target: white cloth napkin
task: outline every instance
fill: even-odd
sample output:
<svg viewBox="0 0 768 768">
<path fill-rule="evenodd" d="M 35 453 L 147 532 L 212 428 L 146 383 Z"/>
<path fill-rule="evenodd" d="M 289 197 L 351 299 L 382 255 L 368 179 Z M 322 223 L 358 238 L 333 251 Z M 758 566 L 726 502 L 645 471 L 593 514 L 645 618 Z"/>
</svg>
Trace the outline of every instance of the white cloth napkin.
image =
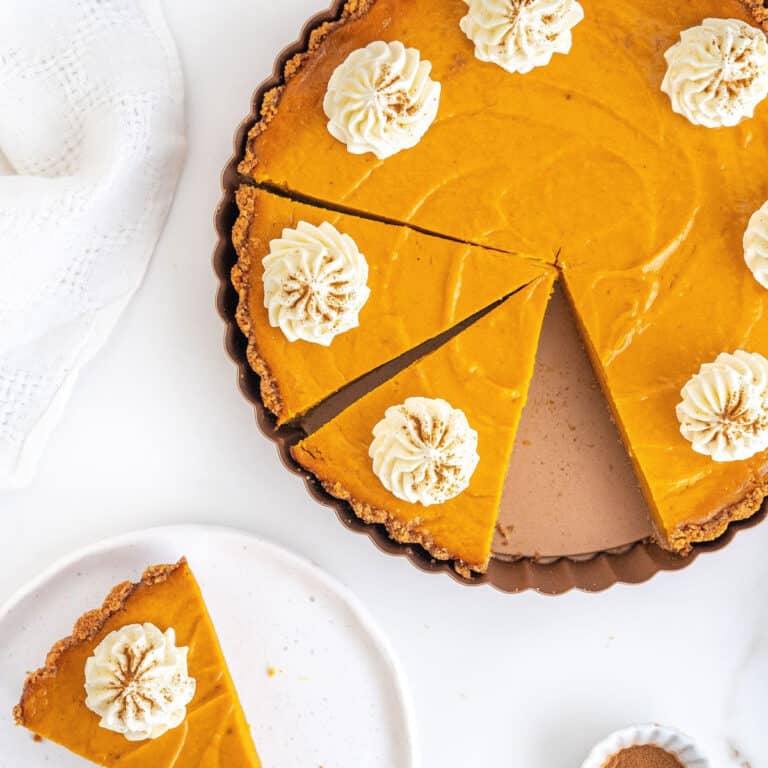
<svg viewBox="0 0 768 768">
<path fill-rule="evenodd" d="M 67 400 L 81 367 L 97 352 L 140 283 L 167 216 L 184 158 L 183 81 L 175 47 L 163 18 L 159 0 L 0 0 L 0 487 L 21 486 L 30 480 L 42 450 Z"/>
</svg>

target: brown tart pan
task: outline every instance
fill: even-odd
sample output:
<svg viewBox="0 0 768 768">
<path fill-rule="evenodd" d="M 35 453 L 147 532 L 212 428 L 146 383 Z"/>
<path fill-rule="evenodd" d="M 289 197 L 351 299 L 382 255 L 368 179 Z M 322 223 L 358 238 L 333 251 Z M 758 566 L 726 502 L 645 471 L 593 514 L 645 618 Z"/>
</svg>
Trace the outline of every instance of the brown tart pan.
<svg viewBox="0 0 768 768">
<path fill-rule="evenodd" d="M 531 589 L 554 596 L 575 589 L 598 593 L 618 583 L 642 583 L 661 571 L 674 571 L 689 566 L 702 554 L 726 547 L 739 529 L 753 527 L 766 516 L 768 505 L 750 519 L 735 523 L 715 542 L 697 545 L 686 559 L 669 553 L 648 540 L 650 529 L 628 462 L 610 421 L 583 351 L 573 354 L 578 342 L 571 339 L 569 351 L 554 350 L 552 326 L 546 324 L 542 339 L 548 350 L 540 350 L 536 372 L 508 479 L 506 498 L 517 479 L 534 474 L 533 467 L 545 465 L 542 450 L 550 450 L 558 441 L 566 456 L 554 465 L 564 479 L 558 498 L 542 498 L 538 490 L 527 504 L 521 492 L 514 501 L 524 511 L 510 514 L 507 502 L 502 503 L 501 523 L 516 523 L 499 527 L 488 573 L 467 578 L 456 573 L 450 562 L 434 560 L 422 547 L 391 541 L 383 526 L 363 523 L 346 503 L 327 494 L 313 476 L 293 462 L 289 448 L 305 435 L 300 427 L 276 427 L 275 420 L 261 400 L 259 379 L 246 360 L 246 340 L 235 320 L 238 297 L 229 277 L 237 258 L 230 235 L 238 213 L 234 192 L 244 180 L 237 172 L 250 128 L 257 122 L 265 92 L 282 84 L 286 63 L 296 54 L 308 50 L 310 33 L 317 27 L 339 17 L 345 0 L 337 0 L 332 8 L 308 20 L 299 39 L 277 57 L 272 74 L 253 94 L 250 113 L 241 123 L 235 136 L 234 151 L 222 174 L 223 194 L 214 219 L 219 239 L 212 259 L 219 281 L 217 308 L 226 325 L 225 346 L 237 366 L 240 390 L 254 408 L 259 428 L 273 442 L 286 469 L 302 478 L 312 498 L 333 509 L 346 528 L 367 535 L 383 552 L 406 557 L 421 571 L 447 574 L 465 585 L 489 584 L 502 592 L 514 593 Z M 578 412 L 554 413 L 554 420 L 563 422 L 557 435 L 548 433 L 538 440 L 552 415 L 552 402 L 578 402 L 570 386 L 582 391 L 584 412 L 593 416 L 582 420 L 580 435 L 602 435 L 591 465 L 601 467 L 602 474 L 589 475 L 590 469 L 578 463 L 585 453 L 583 440 L 567 447 L 561 434 L 577 428 L 571 423 L 582 418 Z M 539 490 L 559 486 L 552 476 L 539 476 Z M 542 549 L 536 546 L 536 525 L 547 531 Z M 561 324 L 564 302 L 555 300 L 553 312 Z M 602 497 L 604 508 L 594 515 L 593 494 Z M 589 530 L 590 526 L 610 529 L 607 537 Z M 603 467 L 620 464 L 613 475 L 607 475 Z M 579 382 L 572 372 L 581 370 L 583 381 Z M 565 371 L 570 379 L 567 385 L 560 383 Z M 538 441 L 526 457 L 526 446 Z"/>
</svg>

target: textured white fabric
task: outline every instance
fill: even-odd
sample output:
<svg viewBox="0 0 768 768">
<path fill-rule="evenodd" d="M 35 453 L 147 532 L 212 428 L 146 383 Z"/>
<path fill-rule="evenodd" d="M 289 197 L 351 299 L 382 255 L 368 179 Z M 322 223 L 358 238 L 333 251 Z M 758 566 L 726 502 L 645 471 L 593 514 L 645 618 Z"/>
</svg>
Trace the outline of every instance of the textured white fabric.
<svg viewBox="0 0 768 768">
<path fill-rule="evenodd" d="M 170 207 L 184 156 L 183 82 L 176 50 L 163 18 L 159 0 L 0 0 L 0 321 L 0 488 L 28 483 L 49 434 L 67 400 L 80 368 L 97 352 L 140 283 Z"/>
</svg>

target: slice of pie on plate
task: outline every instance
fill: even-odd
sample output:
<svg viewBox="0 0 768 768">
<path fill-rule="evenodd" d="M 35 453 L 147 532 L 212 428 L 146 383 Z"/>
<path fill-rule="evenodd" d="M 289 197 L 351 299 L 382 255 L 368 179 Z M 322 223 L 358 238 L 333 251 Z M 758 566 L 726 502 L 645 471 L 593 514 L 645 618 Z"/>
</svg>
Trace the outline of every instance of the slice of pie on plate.
<svg viewBox="0 0 768 768">
<path fill-rule="evenodd" d="M 248 358 L 260 376 L 264 403 L 277 415 L 279 425 L 296 418 L 354 380 L 445 331 L 542 275 L 550 268 L 536 259 L 512 255 L 435 237 L 406 228 L 326 210 L 291 200 L 245 185 L 236 193 L 240 214 L 232 235 L 239 259 L 233 271 L 233 281 L 239 293 L 238 323 L 248 338 Z M 327 333 L 320 337 L 318 326 Z"/>
<path fill-rule="evenodd" d="M 484 572 L 487 566 L 508 463 L 533 370 L 538 337 L 556 273 L 552 269 L 441 346 L 360 399 L 293 448 L 294 459 L 317 477 L 330 494 L 348 501 L 362 520 L 384 524 L 395 541 L 419 543 L 437 559 L 453 560 L 459 573 Z"/>
<path fill-rule="evenodd" d="M 75 625 L 72 635 L 54 644 L 43 667 L 28 675 L 20 702 L 14 711 L 15 721 L 43 739 L 50 740 L 96 764 L 107 767 L 144 768 L 260 767 L 260 762 L 213 625 L 197 583 L 185 559 L 174 565 L 161 565 L 148 568 L 139 583 L 126 582 L 115 586 L 100 608 L 83 615 Z"/>
</svg>

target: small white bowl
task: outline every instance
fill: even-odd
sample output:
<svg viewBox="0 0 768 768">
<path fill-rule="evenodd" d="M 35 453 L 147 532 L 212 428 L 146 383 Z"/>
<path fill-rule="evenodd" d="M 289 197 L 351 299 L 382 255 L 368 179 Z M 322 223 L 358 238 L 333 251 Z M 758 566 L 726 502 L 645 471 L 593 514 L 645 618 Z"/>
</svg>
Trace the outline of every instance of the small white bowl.
<svg viewBox="0 0 768 768">
<path fill-rule="evenodd" d="M 615 732 L 595 746 L 580 768 L 602 768 L 610 757 L 626 749 L 636 746 L 652 745 L 662 748 L 675 756 L 685 768 L 710 768 L 710 763 L 700 752 L 688 736 L 674 729 L 654 724 L 639 724 Z"/>
</svg>

